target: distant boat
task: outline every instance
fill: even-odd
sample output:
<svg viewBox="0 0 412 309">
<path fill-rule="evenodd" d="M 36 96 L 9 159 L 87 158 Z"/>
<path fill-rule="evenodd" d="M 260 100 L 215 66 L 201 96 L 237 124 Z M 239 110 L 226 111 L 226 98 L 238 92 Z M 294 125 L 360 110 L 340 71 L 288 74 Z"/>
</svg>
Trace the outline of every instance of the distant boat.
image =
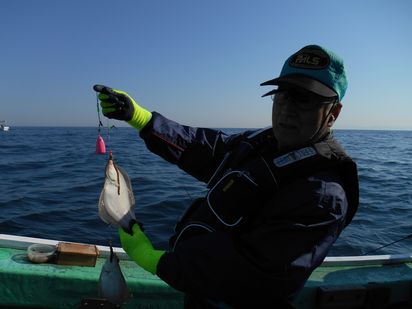
<svg viewBox="0 0 412 309">
<path fill-rule="evenodd" d="M 3 131 L 9 131 L 10 127 L 7 125 L 5 121 L 0 121 L 0 130 Z"/>
</svg>

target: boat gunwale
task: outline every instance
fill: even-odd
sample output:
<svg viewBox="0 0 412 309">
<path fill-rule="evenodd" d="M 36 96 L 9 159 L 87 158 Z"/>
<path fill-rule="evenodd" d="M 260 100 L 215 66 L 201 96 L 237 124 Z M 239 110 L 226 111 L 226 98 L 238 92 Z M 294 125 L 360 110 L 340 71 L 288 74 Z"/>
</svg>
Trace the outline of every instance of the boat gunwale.
<svg viewBox="0 0 412 309">
<path fill-rule="evenodd" d="M 407 263 L 412 263 L 412 253 L 403 253 L 405 254 L 383 255 L 371 255 L 349 256 L 332 256 L 326 257 L 321 266 L 322 267 L 362 266 Z M 14 249 L 27 250 L 28 246 L 35 244 L 42 244 L 55 246 L 62 241 L 56 240 L 46 239 L 23 236 L 4 234 L 0 234 L 0 247 L 12 248 Z M 110 247 L 107 246 L 95 245 L 99 251 L 99 257 L 104 258 L 110 255 Z M 120 260 L 130 260 L 130 259 L 123 249 L 118 247 L 113 247 L 113 250 L 117 255 Z M 85 243 L 77 242 L 83 244 Z"/>
<path fill-rule="evenodd" d="M 63 241 L 48 239 L 30 237 L 13 235 L 5 234 L 0 234 L 0 248 L 3 247 L 22 250 L 27 250 L 28 247 L 33 244 L 42 244 L 46 245 L 57 246 L 59 242 L 64 242 L 75 243 L 75 242 Z M 110 247 L 106 246 L 96 245 L 99 252 L 99 258 L 105 258 L 110 255 Z M 118 247 L 113 247 L 113 251 L 116 253 L 117 257 L 121 260 L 130 260 L 130 259 L 123 249 Z M 82 244 L 86 243 L 76 242 Z"/>
</svg>

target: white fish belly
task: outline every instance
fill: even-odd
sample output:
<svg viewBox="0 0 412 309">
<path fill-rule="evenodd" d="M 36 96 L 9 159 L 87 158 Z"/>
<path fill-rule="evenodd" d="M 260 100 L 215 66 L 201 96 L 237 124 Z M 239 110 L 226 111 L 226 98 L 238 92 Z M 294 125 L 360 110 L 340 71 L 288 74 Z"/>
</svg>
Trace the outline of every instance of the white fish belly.
<svg viewBox="0 0 412 309">
<path fill-rule="evenodd" d="M 99 215 L 103 221 L 116 227 L 120 226 L 127 229 L 131 220 L 135 220 L 134 209 L 134 198 L 131 186 L 130 180 L 125 172 L 120 169 L 117 180 L 117 172 L 115 181 L 110 177 L 106 177 L 105 183 L 100 197 L 99 206 Z M 112 171 L 106 175 L 109 176 L 113 175 Z"/>
</svg>

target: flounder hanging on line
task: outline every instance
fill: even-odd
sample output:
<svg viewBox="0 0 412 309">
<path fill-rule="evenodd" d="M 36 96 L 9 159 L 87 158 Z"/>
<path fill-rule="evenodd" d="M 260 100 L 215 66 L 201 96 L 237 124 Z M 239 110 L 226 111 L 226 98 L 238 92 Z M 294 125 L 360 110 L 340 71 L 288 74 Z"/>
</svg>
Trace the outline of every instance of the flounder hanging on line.
<svg viewBox="0 0 412 309">
<path fill-rule="evenodd" d="M 134 212 L 135 201 L 129 176 L 123 169 L 115 164 L 113 158 L 112 154 L 110 151 L 109 159 L 106 166 L 105 173 L 105 181 L 103 189 L 102 189 L 99 201 L 99 217 L 105 222 L 115 227 L 121 227 L 132 235 L 131 229 L 132 225 L 136 222 L 136 218 Z"/>
<path fill-rule="evenodd" d="M 119 260 L 117 256 L 113 251 L 111 244 L 110 245 L 110 254 L 107 258 L 105 263 L 102 267 L 99 279 L 98 284 L 99 297 L 107 300 L 113 304 L 119 306 L 123 304 L 130 296 L 127 285 L 126 281 L 123 275 L 119 264 Z"/>
</svg>

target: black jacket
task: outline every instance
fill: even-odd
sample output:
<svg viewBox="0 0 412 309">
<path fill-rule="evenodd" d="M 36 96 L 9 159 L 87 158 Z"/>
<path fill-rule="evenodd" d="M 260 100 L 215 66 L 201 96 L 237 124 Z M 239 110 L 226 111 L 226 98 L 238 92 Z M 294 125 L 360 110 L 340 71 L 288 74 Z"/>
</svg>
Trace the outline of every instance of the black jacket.
<svg viewBox="0 0 412 309">
<path fill-rule="evenodd" d="M 284 185 L 279 187 L 263 199 L 256 199 L 247 203 L 253 210 L 242 225 L 238 228 L 202 233 L 179 242 L 173 251 L 166 252 L 160 260 L 157 269 L 157 275 L 174 288 L 196 297 L 208 299 L 214 302 L 223 302 L 237 308 L 271 304 L 275 305 L 294 296 L 304 284 L 314 269 L 322 263 L 332 245 L 357 210 L 358 189 L 356 165 L 352 162 L 355 167 L 353 171 L 347 172 L 337 168 L 325 168 L 308 175 L 291 179 Z M 149 149 L 201 181 L 208 183 L 226 154 L 237 146 L 243 135 L 239 134 L 228 136 L 217 130 L 188 127 L 169 120 L 154 111 L 152 119 L 140 134 Z"/>
</svg>

